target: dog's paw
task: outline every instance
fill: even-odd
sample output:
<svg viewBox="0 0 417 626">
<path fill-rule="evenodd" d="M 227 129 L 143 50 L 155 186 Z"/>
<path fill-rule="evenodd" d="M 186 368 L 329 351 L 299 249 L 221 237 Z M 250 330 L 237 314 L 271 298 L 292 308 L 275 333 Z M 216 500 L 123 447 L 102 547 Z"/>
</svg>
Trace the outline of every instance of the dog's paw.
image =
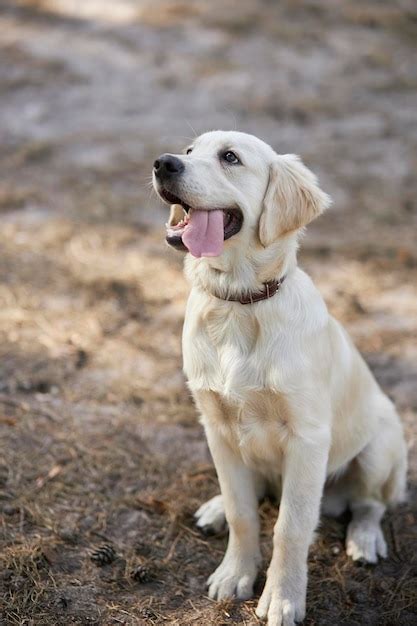
<svg viewBox="0 0 417 626">
<path fill-rule="evenodd" d="M 209 587 L 209 596 L 214 599 L 221 600 L 226 599 L 237 598 L 241 600 L 246 600 L 253 596 L 253 587 L 257 572 L 257 558 L 232 558 L 225 556 L 221 564 L 209 578 L 207 584 Z"/>
<path fill-rule="evenodd" d="M 255 611 L 258 618 L 267 620 L 268 626 L 295 626 L 295 622 L 301 622 L 305 616 L 305 591 L 302 587 L 299 593 L 289 592 L 282 588 L 276 582 L 276 576 L 268 574 L 267 580 L 266 584 Z"/>
<path fill-rule="evenodd" d="M 374 564 L 378 562 L 378 557 L 387 558 L 387 546 L 381 529 L 379 525 L 371 524 L 367 524 L 363 522 L 351 522 L 348 528 L 346 543 L 346 549 L 347 555 L 351 557 L 354 561 L 361 561 Z"/>
<path fill-rule="evenodd" d="M 201 505 L 194 515 L 197 527 L 206 534 L 214 534 L 218 533 L 224 529 L 226 522 L 222 496 L 218 495 Z"/>
</svg>

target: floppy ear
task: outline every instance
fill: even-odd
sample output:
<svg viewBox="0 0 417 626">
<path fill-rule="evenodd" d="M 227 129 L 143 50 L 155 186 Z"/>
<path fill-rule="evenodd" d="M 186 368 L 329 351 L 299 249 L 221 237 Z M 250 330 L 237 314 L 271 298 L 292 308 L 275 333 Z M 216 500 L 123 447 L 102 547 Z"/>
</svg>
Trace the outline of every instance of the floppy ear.
<svg viewBox="0 0 417 626">
<path fill-rule="evenodd" d="M 319 188 L 317 178 L 301 161 L 297 155 L 289 154 L 285 155 L 278 155 L 271 165 L 269 182 L 263 203 L 263 209 L 259 224 L 259 237 L 262 245 L 266 246 L 276 241 L 279 237 L 304 226 L 321 214 L 331 203 L 330 197 Z"/>
</svg>

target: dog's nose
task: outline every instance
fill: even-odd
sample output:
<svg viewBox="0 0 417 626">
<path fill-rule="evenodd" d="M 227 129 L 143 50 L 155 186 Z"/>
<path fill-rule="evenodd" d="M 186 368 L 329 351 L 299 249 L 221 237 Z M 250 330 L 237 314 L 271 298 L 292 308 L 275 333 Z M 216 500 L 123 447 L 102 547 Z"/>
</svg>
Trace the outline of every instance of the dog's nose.
<svg viewBox="0 0 417 626">
<path fill-rule="evenodd" d="M 177 157 L 173 155 L 169 154 L 164 154 L 159 157 L 154 163 L 154 172 L 157 177 L 162 179 L 176 176 L 183 172 L 185 167 L 183 162 Z"/>
</svg>

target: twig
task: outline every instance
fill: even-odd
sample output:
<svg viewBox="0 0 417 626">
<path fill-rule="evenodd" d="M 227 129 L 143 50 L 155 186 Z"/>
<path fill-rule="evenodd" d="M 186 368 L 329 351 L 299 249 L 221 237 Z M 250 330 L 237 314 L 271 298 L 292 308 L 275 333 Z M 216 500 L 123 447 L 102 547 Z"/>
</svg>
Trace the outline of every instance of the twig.
<svg viewBox="0 0 417 626">
<path fill-rule="evenodd" d="M 163 563 L 165 564 L 169 562 L 173 556 L 175 551 L 176 546 L 179 540 L 183 533 L 182 529 L 177 535 L 173 541 L 166 557 L 164 558 Z"/>
<path fill-rule="evenodd" d="M 391 534 L 394 550 L 395 555 L 401 562 L 400 549 L 398 539 L 396 532 L 394 521 L 393 519 L 389 522 Z"/>
<path fill-rule="evenodd" d="M 4 393 L 0 393 L 0 403 L 18 408 L 27 413 L 29 412 L 33 412 L 39 415 L 46 417 L 54 422 L 59 421 L 57 415 L 53 411 L 49 409 L 31 405 L 27 402 L 16 398 L 13 398 Z"/>
<path fill-rule="evenodd" d="M 3 393 L 0 393 L 0 402 L 4 404 L 20 408 L 25 411 L 29 411 L 31 406 L 27 403 L 17 399 L 11 397 Z"/>
<path fill-rule="evenodd" d="M 388 602 L 389 607 L 392 603 L 394 598 L 397 598 L 399 592 L 404 581 L 407 577 L 408 576 L 411 569 L 411 567 L 408 567 L 405 571 L 404 573 L 399 580 Z"/>
</svg>

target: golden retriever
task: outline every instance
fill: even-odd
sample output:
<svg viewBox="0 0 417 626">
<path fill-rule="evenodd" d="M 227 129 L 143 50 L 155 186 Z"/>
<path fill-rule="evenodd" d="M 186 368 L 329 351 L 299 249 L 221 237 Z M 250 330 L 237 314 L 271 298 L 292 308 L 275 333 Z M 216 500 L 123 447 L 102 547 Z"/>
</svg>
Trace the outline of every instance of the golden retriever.
<svg viewBox="0 0 417 626">
<path fill-rule="evenodd" d="M 273 551 L 264 588 L 256 610 L 257 617 L 268 619 L 269 626 L 290 626 L 305 617 L 308 551 L 319 517 L 322 498 L 324 512 L 337 515 L 348 507 L 352 514 L 346 541 L 347 553 L 354 559 L 374 563 L 388 554 L 380 523 L 387 505 L 404 499 L 406 480 L 406 448 L 401 424 L 394 406 L 381 389 L 340 323 L 330 316 L 323 299 L 307 274 L 297 266 L 298 239 L 304 227 L 328 207 L 331 199 L 320 189 L 315 175 L 293 154 L 280 155 L 260 139 L 244 133 L 216 131 L 203 134 L 181 155 L 164 154 L 154 162 L 153 185 L 162 199 L 172 205 L 167 231 L 167 243 L 186 252 L 185 272 L 191 284 L 183 332 L 184 370 L 202 420 L 220 484 L 221 494 L 201 506 L 196 515 L 199 528 L 219 530 L 226 520 L 229 528 L 228 546 L 222 562 L 208 580 L 209 596 L 218 599 L 251 597 L 260 561 L 258 502 L 269 489 L 281 500 L 273 537 Z"/>
</svg>

